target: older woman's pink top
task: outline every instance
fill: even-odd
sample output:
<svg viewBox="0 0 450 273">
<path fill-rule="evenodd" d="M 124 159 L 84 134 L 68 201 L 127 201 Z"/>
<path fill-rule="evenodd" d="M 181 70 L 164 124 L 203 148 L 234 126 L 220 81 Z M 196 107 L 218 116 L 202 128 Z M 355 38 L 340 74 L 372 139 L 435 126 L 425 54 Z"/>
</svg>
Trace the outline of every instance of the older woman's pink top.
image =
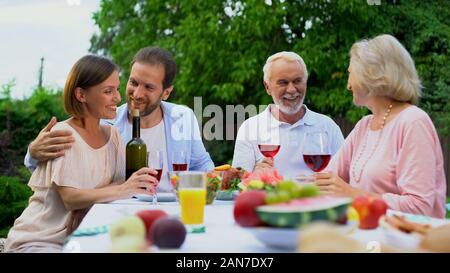
<svg viewBox="0 0 450 273">
<path fill-rule="evenodd" d="M 380 194 L 387 203 L 390 209 L 411 213 L 443 218 L 445 214 L 446 182 L 443 165 L 443 157 L 439 139 L 432 121 L 424 111 L 415 106 L 410 106 L 399 113 L 396 117 L 386 124 L 383 129 L 374 131 L 369 128 L 372 115 L 367 116 L 360 120 L 346 139 L 343 146 L 333 159 L 331 169 L 339 175 L 344 180 L 349 182 L 351 186 L 363 189 L 370 192 Z"/>
</svg>

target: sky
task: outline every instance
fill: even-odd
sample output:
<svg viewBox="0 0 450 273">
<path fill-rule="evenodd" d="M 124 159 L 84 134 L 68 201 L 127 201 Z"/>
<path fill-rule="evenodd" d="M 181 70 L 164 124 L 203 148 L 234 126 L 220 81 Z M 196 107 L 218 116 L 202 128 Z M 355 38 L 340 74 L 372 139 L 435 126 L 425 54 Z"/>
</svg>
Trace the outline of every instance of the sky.
<svg viewBox="0 0 450 273">
<path fill-rule="evenodd" d="M 68 73 L 71 67 L 78 59 L 87 54 L 90 46 L 90 37 L 99 30 L 95 25 L 92 15 L 99 7 L 100 0 L 0 0 L 0 86 L 14 79 L 15 83 L 11 94 L 13 98 L 20 99 L 30 96 L 34 88 L 38 83 L 38 74 L 41 56 L 45 58 L 44 64 L 43 85 L 51 87 L 63 87 Z"/>
</svg>

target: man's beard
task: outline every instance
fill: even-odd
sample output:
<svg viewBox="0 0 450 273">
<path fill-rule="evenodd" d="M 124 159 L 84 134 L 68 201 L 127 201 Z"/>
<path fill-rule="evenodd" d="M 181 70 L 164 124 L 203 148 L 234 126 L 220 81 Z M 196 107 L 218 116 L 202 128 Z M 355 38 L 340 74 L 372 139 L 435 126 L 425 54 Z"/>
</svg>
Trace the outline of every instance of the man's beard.
<svg viewBox="0 0 450 273">
<path fill-rule="evenodd" d="M 277 106 L 281 112 L 282 112 L 287 115 L 293 115 L 298 113 L 301 109 L 303 105 L 304 97 L 302 97 L 295 105 L 289 106 L 283 104 L 283 98 L 282 98 L 279 100 L 278 100 L 274 98 L 274 102 Z"/>
<path fill-rule="evenodd" d="M 144 117 L 150 115 L 153 111 L 159 107 L 161 100 L 158 100 L 158 101 L 154 103 L 147 106 L 140 114 L 141 117 Z"/>
<path fill-rule="evenodd" d="M 163 93 L 161 93 L 161 94 L 155 102 L 146 106 L 143 111 L 140 112 L 140 117 L 144 117 L 149 115 L 160 106 L 162 99 Z M 128 97 L 128 104 L 130 104 L 130 101 L 136 101 Z M 128 110 L 131 111 L 131 109 Z"/>
</svg>

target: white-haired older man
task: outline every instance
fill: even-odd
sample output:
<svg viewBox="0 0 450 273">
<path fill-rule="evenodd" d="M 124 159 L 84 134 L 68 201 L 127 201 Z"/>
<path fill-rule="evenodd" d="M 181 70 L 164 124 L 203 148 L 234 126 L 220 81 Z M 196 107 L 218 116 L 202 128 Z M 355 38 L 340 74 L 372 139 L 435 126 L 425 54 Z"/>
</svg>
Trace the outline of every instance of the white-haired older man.
<svg viewBox="0 0 450 273">
<path fill-rule="evenodd" d="M 267 92 L 272 98 L 274 103 L 270 105 L 261 113 L 246 120 L 239 129 L 236 141 L 233 160 L 233 167 L 241 167 L 250 171 L 260 168 L 274 167 L 286 178 L 294 178 L 303 173 L 311 172 L 304 162 L 302 148 L 305 133 L 313 131 L 325 131 L 328 135 L 330 152 L 332 156 L 338 151 L 344 140 L 341 130 L 331 118 L 310 110 L 303 103 L 306 94 L 308 73 L 303 59 L 296 53 L 283 51 L 270 56 L 263 67 L 264 77 L 264 85 Z M 280 144 L 280 149 L 274 158 L 263 156 L 257 145 L 264 143 Z"/>
</svg>

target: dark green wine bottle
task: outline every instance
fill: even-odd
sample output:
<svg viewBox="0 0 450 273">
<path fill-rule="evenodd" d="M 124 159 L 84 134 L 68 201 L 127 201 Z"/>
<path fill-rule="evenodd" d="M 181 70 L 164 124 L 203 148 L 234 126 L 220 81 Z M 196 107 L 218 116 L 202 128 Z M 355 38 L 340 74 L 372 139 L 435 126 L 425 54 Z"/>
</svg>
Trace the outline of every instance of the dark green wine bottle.
<svg viewBox="0 0 450 273">
<path fill-rule="evenodd" d="M 139 109 L 132 109 L 132 130 L 133 136 L 131 140 L 127 143 L 126 148 L 126 180 L 135 172 L 141 168 L 147 166 L 147 148 L 145 143 L 140 137 L 140 124 Z"/>
</svg>

